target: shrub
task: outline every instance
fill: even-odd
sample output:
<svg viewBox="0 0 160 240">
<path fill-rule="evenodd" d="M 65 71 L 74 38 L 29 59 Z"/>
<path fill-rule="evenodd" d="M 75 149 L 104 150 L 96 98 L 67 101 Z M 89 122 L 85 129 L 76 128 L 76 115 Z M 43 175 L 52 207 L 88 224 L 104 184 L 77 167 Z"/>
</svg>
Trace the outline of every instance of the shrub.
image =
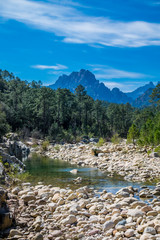
<svg viewBox="0 0 160 240">
<path fill-rule="evenodd" d="M 10 130 L 10 128 L 7 122 L 5 113 L 3 112 L 1 106 L 0 107 L 0 140 L 2 137 L 3 136 Z"/>
<path fill-rule="evenodd" d="M 111 142 L 115 144 L 119 144 L 121 142 L 121 138 L 120 138 L 118 133 L 116 133 L 112 136 L 111 141 Z"/>
<path fill-rule="evenodd" d="M 76 136 L 75 141 L 77 143 L 79 143 L 81 141 L 81 137 L 80 136 Z"/>
<path fill-rule="evenodd" d="M 147 151 L 148 156 L 153 152 L 150 150 Z"/>
<path fill-rule="evenodd" d="M 23 182 L 26 181 L 28 181 L 31 177 L 31 175 L 27 172 L 22 172 L 24 173 L 19 173 L 14 176 L 15 177 L 16 177 Z"/>
<path fill-rule="evenodd" d="M 49 146 L 49 141 L 46 140 L 42 142 L 42 149 L 43 151 L 47 151 Z"/>
<path fill-rule="evenodd" d="M 66 141 L 68 143 L 72 143 L 74 141 L 74 137 L 70 132 L 64 131 L 63 131 L 63 137 L 64 141 Z"/>
<path fill-rule="evenodd" d="M 90 132 L 88 135 L 89 138 L 93 138 L 94 136 L 94 134 Z"/>
<path fill-rule="evenodd" d="M 32 143 L 32 148 L 34 148 L 38 147 L 38 144 L 34 143 L 33 145 Z"/>
<path fill-rule="evenodd" d="M 153 150 L 156 152 L 159 154 L 160 154 L 160 146 L 158 146 Z"/>
<path fill-rule="evenodd" d="M 57 151 L 60 151 L 60 146 L 59 145 L 55 145 L 54 149 Z"/>
<path fill-rule="evenodd" d="M 127 136 L 127 142 L 130 143 L 132 142 L 134 145 L 136 141 L 137 138 L 138 140 L 139 134 L 139 130 L 135 124 L 132 124 L 132 125 L 129 129 Z"/>
<path fill-rule="evenodd" d="M 105 142 L 105 140 L 101 137 L 98 142 L 97 145 L 98 147 L 102 146 Z"/>
</svg>

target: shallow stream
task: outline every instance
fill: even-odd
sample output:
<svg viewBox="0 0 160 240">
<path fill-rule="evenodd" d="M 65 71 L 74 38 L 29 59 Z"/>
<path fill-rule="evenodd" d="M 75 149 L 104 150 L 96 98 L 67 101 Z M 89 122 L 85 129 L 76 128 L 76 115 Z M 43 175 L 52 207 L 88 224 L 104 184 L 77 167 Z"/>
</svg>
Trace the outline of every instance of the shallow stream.
<svg viewBox="0 0 160 240">
<path fill-rule="evenodd" d="M 132 186 L 138 188 L 145 185 L 144 183 L 136 183 L 125 181 L 122 176 L 115 175 L 111 178 L 108 173 L 104 173 L 96 168 L 88 167 L 80 167 L 76 165 L 72 165 L 68 162 L 62 161 L 63 160 L 52 159 L 34 154 L 31 159 L 30 157 L 26 162 L 26 170 L 30 173 L 29 181 L 36 185 L 39 182 L 43 182 L 43 184 L 50 184 L 54 186 L 75 188 L 87 185 L 95 188 L 100 191 L 104 190 L 104 189 L 110 192 L 115 193 L 121 188 L 128 186 Z M 77 177 L 81 177 L 83 181 L 79 184 L 75 184 L 74 181 Z M 72 174 L 70 171 L 74 169 L 78 170 L 78 174 Z M 152 185 L 146 185 L 152 188 Z"/>
</svg>

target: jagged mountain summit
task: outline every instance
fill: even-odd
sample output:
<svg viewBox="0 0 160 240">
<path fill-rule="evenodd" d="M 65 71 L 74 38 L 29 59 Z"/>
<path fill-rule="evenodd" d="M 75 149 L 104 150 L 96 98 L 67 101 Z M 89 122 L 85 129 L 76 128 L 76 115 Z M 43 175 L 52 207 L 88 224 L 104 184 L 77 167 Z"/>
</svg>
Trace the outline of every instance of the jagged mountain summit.
<svg viewBox="0 0 160 240">
<path fill-rule="evenodd" d="M 84 86 L 87 93 L 89 95 L 95 100 L 98 99 L 98 100 L 102 100 L 114 103 L 127 103 L 127 102 L 133 105 L 137 106 L 137 105 L 141 107 L 145 105 L 149 105 L 149 95 L 151 94 L 151 90 L 149 92 L 148 89 L 151 89 L 155 88 L 155 86 L 151 81 L 150 83 L 138 88 L 132 92 L 124 93 L 118 88 L 114 88 L 111 90 L 107 87 L 103 83 L 96 79 L 94 74 L 89 71 L 89 70 L 82 69 L 78 72 L 73 72 L 69 75 L 65 75 L 65 74 L 59 77 L 57 81 L 53 84 L 49 86 L 51 89 L 66 88 L 70 90 L 70 91 L 74 93 L 78 85 L 80 85 Z M 145 92 L 145 97 L 139 97 L 144 94 Z"/>
<path fill-rule="evenodd" d="M 154 86 L 153 82 L 149 82 L 149 83 L 143 86 L 138 88 L 135 90 L 131 92 L 126 93 L 127 96 L 135 100 L 136 99 L 140 96 L 144 94 L 148 89 L 152 89 L 155 88 L 155 84 Z"/>
<path fill-rule="evenodd" d="M 150 88 L 148 89 L 141 95 L 137 98 L 135 100 L 132 105 L 135 107 L 140 108 L 144 106 L 148 106 L 151 105 L 150 99 L 150 95 L 151 95 L 154 88 Z"/>
<path fill-rule="evenodd" d="M 69 76 L 67 75 L 63 75 L 59 77 L 55 84 L 48 86 L 53 89 L 62 88 L 66 88 L 70 90 L 71 92 L 75 92 L 76 86 L 80 85 L 84 86 L 87 93 L 89 95 L 94 99 L 104 100 L 105 101 L 117 103 L 125 103 L 130 102 L 133 100 L 117 88 L 113 88 L 112 91 L 102 83 L 97 80 L 96 79 L 93 73 L 92 73 L 88 70 L 81 69 L 79 72 L 72 72 Z"/>
</svg>

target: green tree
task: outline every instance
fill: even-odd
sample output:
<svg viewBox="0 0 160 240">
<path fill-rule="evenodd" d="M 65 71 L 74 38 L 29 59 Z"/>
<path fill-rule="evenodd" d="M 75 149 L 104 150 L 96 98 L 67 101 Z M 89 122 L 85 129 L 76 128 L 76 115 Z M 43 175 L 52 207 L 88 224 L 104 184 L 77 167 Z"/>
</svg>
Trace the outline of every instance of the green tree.
<svg viewBox="0 0 160 240">
<path fill-rule="evenodd" d="M 160 84 L 159 82 L 155 88 L 154 88 L 150 97 L 151 97 L 151 100 L 153 103 L 160 104 Z"/>
<path fill-rule="evenodd" d="M 129 129 L 127 136 L 128 143 L 129 142 L 133 141 L 131 142 L 134 144 L 135 144 L 135 140 L 137 140 L 139 136 L 139 130 L 135 124 L 133 123 Z"/>
<path fill-rule="evenodd" d="M 3 136 L 9 131 L 9 126 L 6 119 L 6 116 L 2 109 L 2 106 L 0 106 L 0 140 L 2 137 Z"/>
</svg>

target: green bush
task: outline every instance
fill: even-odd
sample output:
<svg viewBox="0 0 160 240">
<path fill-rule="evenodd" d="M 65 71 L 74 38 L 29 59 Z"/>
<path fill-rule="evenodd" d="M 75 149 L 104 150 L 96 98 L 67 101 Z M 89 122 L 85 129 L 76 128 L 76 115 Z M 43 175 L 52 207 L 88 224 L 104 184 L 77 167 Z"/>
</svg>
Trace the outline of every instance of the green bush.
<svg viewBox="0 0 160 240">
<path fill-rule="evenodd" d="M 121 142 L 121 138 L 120 138 L 118 133 L 116 133 L 112 136 L 111 141 L 111 142 L 115 144 L 119 144 Z"/>
<path fill-rule="evenodd" d="M 75 141 L 77 143 L 79 143 L 81 140 L 81 136 L 76 136 Z"/>
<path fill-rule="evenodd" d="M 153 152 L 150 150 L 148 150 L 147 153 L 149 155 Z"/>
<path fill-rule="evenodd" d="M 64 141 L 66 141 L 68 143 L 72 143 L 74 141 L 74 137 L 70 132 L 64 131 L 63 131 L 63 137 Z"/>
<path fill-rule="evenodd" d="M 94 136 L 94 134 L 90 132 L 88 135 L 89 138 L 93 138 Z"/>
<path fill-rule="evenodd" d="M 54 148 L 56 151 L 60 151 L 60 146 L 59 145 L 55 145 Z"/>
<path fill-rule="evenodd" d="M 158 146 L 153 150 L 156 152 L 159 154 L 160 154 L 160 146 Z"/>
<path fill-rule="evenodd" d="M 14 176 L 15 177 L 22 181 L 23 182 L 24 181 L 28 181 L 31 177 L 31 175 L 27 172 L 22 172 L 24 173 L 19 173 Z"/>
<path fill-rule="evenodd" d="M 43 151 L 47 151 L 49 146 L 49 141 L 46 140 L 42 142 L 42 149 Z"/>
<path fill-rule="evenodd" d="M 2 137 L 3 136 L 10 130 L 10 126 L 8 124 L 6 119 L 6 115 L 2 110 L 1 104 L 0 107 L 0 140 Z"/>
<path fill-rule="evenodd" d="M 133 123 L 129 129 L 127 136 L 127 142 L 130 143 L 132 142 L 134 145 L 139 136 L 139 130 L 135 124 Z"/>
<path fill-rule="evenodd" d="M 102 146 L 105 142 L 105 140 L 101 137 L 98 142 L 97 145 L 98 147 Z"/>
<path fill-rule="evenodd" d="M 37 145 L 36 143 L 32 145 L 32 148 L 34 148 L 38 147 L 38 143 Z"/>
</svg>

